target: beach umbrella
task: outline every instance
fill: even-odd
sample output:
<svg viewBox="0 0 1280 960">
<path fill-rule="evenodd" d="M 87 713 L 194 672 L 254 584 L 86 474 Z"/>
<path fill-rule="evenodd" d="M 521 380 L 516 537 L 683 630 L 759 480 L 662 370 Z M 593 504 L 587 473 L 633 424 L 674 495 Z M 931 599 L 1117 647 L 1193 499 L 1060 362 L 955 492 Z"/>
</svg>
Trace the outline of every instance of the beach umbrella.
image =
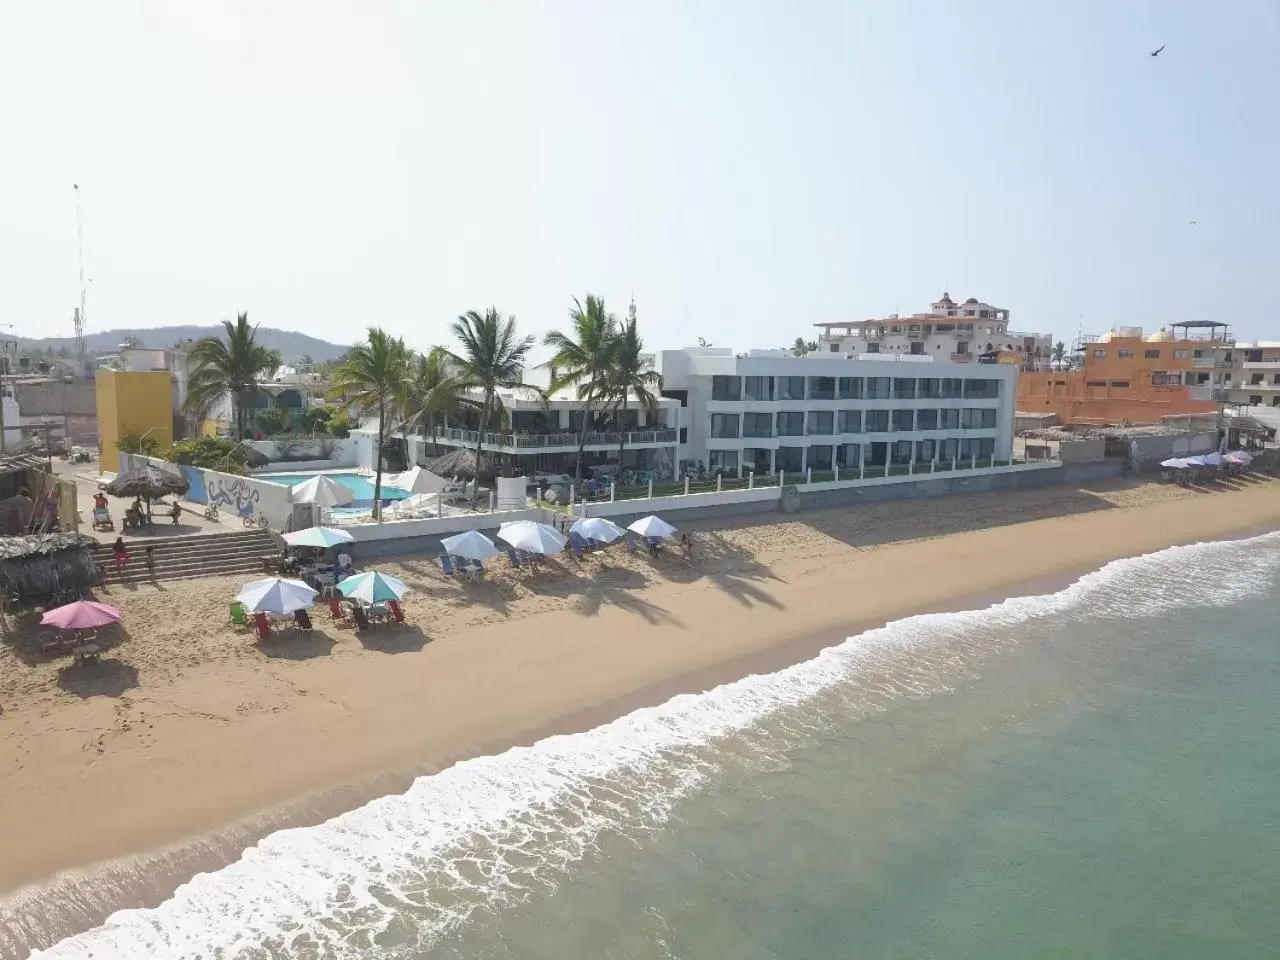
<svg viewBox="0 0 1280 960">
<path fill-rule="evenodd" d="M 1184 464 L 1192 467 L 1201 467 L 1206 465 L 1202 456 L 1193 456 L 1184 459 Z"/>
<path fill-rule="evenodd" d="M 1175 469 L 1183 469 L 1189 466 L 1186 460 L 1179 458 L 1175 458 L 1164 461 L 1159 464 L 1163 467 Z"/>
<path fill-rule="evenodd" d="M 63 629 L 88 629 L 101 627 L 122 620 L 121 614 L 116 608 L 94 601 L 79 600 L 53 609 L 43 615 L 41 623 Z"/>
<path fill-rule="evenodd" d="M 141 498 L 147 502 L 149 513 L 151 501 L 165 496 L 186 494 L 190 485 L 187 478 L 181 474 L 163 470 L 149 463 L 141 469 L 123 472 L 103 487 L 104 491 L 112 496 L 128 498 Z"/>
<path fill-rule="evenodd" d="M 442 539 L 441 544 L 449 555 L 468 559 L 482 561 L 494 556 L 501 552 L 487 536 L 473 530 Z"/>
<path fill-rule="evenodd" d="M 651 515 L 635 521 L 629 525 L 628 529 L 643 537 L 668 537 L 676 532 L 676 528 L 655 515 Z"/>
<path fill-rule="evenodd" d="M 350 503 L 354 498 L 350 489 L 327 476 L 321 474 L 290 488 L 292 501 L 296 503 L 314 503 L 326 507 L 341 506 Z"/>
<path fill-rule="evenodd" d="M 1250 464 L 1253 458 L 1252 454 L 1242 450 L 1240 451 L 1232 451 L 1225 455 L 1224 459 L 1238 464 L 1245 465 Z"/>
<path fill-rule="evenodd" d="M 290 546 L 300 546 L 324 548 L 329 548 L 344 543 L 352 542 L 354 538 L 349 532 L 340 529 L 324 527 L 312 527 L 282 535 L 284 542 Z"/>
<path fill-rule="evenodd" d="M 273 577 L 248 583 L 242 589 L 236 598 L 250 614 L 259 612 L 286 615 L 311 606 L 314 602 L 318 592 L 301 580 Z"/>
<path fill-rule="evenodd" d="M 1205 466 L 1222 466 L 1223 459 L 1220 453 L 1215 451 L 1204 455 L 1200 459 Z"/>
<path fill-rule="evenodd" d="M 391 475 L 384 478 L 384 485 L 400 490 L 415 494 L 423 494 L 436 493 L 444 490 L 447 485 L 447 481 L 421 466 L 415 466 L 410 469 L 401 473 Z"/>
<path fill-rule="evenodd" d="M 377 571 L 369 571 L 348 577 L 337 584 L 338 589 L 343 596 L 354 600 L 358 600 L 368 604 L 400 600 L 408 591 L 407 585 L 399 579 Z"/>
<path fill-rule="evenodd" d="M 604 543 L 609 543 L 625 535 L 625 531 L 616 524 L 606 518 L 596 517 L 579 518 L 569 529 L 585 539 L 598 541 Z"/>
<path fill-rule="evenodd" d="M 499 528 L 498 537 L 515 548 L 532 553 L 545 554 L 557 553 L 563 550 L 567 543 L 567 538 L 548 524 L 531 521 L 519 521 L 504 524 Z"/>
</svg>

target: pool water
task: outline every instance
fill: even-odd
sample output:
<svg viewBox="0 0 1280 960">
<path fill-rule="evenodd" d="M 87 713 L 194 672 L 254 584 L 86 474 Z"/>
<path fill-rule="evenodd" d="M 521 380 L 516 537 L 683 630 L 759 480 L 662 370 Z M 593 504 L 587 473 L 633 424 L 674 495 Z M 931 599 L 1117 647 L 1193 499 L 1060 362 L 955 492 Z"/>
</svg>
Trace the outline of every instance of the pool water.
<svg viewBox="0 0 1280 960">
<path fill-rule="evenodd" d="M 345 508 L 336 508 L 339 510 L 357 508 L 369 509 L 372 505 L 374 494 L 374 485 L 371 479 L 355 473 L 325 473 L 326 476 L 349 489 L 353 496 L 353 502 Z M 320 474 L 310 473 L 308 474 L 261 474 L 255 478 L 287 486 L 294 486 L 310 480 Z M 384 484 L 380 492 L 380 499 L 384 505 L 397 500 L 405 499 L 412 494 L 402 490 L 389 488 Z"/>
</svg>

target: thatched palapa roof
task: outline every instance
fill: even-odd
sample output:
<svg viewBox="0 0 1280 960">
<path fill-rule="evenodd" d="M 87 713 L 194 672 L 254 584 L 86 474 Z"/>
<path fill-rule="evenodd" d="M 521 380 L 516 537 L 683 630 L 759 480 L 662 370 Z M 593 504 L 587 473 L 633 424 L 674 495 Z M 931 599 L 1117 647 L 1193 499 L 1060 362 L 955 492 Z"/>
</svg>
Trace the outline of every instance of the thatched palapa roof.
<svg viewBox="0 0 1280 960">
<path fill-rule="evenodd" d="M 71 533 L 59 533 L 5 538 L 0 538 L 0 580 L 23 601 L 33 597 L 45 596 L 68 590 L 83 590 L 97 583 L 98 573 L 91 549 L 97 543 L 92 537 Z"/>
<path fill-rule="evenodd" d="M 466 448 L 457 448 L 443 455 L 427 461 L 425 465 L 430 472 L 440 477 L 449 478 L 456 477 L 462 480 L 474 480 L 476 475 L 475 464 L 476 460 L 474 450 Z"/>
<path fill-rule="evenodd" d="M 164 470 L 149 464 L 143 468 L 122 473 L 104 487 L 105 491 L 112 496 L 121 497 L 140 497 L 149 501 L 168 495 L 186 493 L 190 484 L 186 477 L 179 473 Z"/>
</svg>

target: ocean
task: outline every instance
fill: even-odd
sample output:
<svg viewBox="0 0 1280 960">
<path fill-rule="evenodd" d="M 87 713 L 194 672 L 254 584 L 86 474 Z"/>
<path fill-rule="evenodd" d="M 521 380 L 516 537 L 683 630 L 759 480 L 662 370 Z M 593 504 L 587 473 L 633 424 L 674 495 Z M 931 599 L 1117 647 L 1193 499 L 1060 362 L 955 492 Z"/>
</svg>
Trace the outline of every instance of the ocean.
<svg viewBox="0 0 1280 960">
<path fill-rule="evenodd" d="M 1192 545 L 1110 564 L 1053 595 L 1013 599 L 984 610 L 914 617 L 855 636 L 805 663 L 642 710 L 594 730 L 459 764 L 321 825 L 275 832 L 223 870 L 197 876 L 156 909 L 120 911 L 102 925 L 34 955 L 43 958 L 398 958 L 502 960 L 796 958 L 1251 958 L 1280 954 L 1280 915 L 1272 907 L 1280 866 L 1280 734 L 1275 721 L 1280 644 L 1275 602 L 1280 584 L 1280 534 L 1248 540 Z"/>
</svg>

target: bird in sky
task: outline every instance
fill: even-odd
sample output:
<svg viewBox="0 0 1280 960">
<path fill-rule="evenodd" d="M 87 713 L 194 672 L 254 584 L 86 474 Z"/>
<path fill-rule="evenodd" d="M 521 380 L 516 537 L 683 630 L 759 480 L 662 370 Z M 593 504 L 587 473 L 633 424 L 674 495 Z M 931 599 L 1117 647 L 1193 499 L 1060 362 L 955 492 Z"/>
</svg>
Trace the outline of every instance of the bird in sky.
<svg viewBox="0 0 1280 960">
<path fill-rule="evenodd" d="M 1197 225 L 1197 221 L 1195 220 L 1189 220 L 1186 222 L 1190 225 Z"/>
<path fill-rule="evenodd" d="M 1165 48 L 1168 45 L 1164 43 L 1161 47 L 1151 52 L 1150 55 L 1152 57 L 1157 57 Z"/>
</svg>

